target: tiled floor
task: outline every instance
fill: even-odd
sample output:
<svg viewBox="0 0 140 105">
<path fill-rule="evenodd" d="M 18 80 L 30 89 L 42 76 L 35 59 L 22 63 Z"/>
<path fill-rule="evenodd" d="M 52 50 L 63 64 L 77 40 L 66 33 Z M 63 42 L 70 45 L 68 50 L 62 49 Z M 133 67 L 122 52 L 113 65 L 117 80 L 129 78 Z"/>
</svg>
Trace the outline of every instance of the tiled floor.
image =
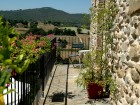
<svg viewBox="0 0 140 105">
<path fill-rule="evenodd" d="M 109 99 L 93 100 L 88 99 L 87 95 L 87 91 L 81 88 L 82 87 L 77 87 L 77 83 L 76 85 L 75 81 L 78 75 L 79 67 L 75 68 L 74 69 L 72 65 L 70 65 L 68 71 L 68 75 L 67 76 L 67 72 L 68 65 L 55 65 L 53 70 L 52 72 L 52 76 L 50 76 L 48 83 L 45 89 L 45 96 L 47 93 L 47 99 L 46 97 L 45 103 L 44 105 L 110 105 L 109 103 Z M 45 97 L 41 99 L 40 105 L 43 105 L 43 104 Z M 58 93 L 62 93 L 59 97 L 55 98 L 56 94 L 58 95 Z M 66 87 L 67 89 L 67 98 L 65 98 L 66 94 Z M 67 81 L 67 77 L 68 76 L 68 83 Z M 65 96 L 61 98 L 60 96 Z M 68 84 L 68 85 L 65 84 L 69 83 Z M 50 85 L 51 82 L 51 87 Z M 51 102 L 54 101 L 56 102 Z M 54 77 L 53 75 L 54 73 Z M 50 90 L 49 88 L 50 86 Z"/>
</svg>

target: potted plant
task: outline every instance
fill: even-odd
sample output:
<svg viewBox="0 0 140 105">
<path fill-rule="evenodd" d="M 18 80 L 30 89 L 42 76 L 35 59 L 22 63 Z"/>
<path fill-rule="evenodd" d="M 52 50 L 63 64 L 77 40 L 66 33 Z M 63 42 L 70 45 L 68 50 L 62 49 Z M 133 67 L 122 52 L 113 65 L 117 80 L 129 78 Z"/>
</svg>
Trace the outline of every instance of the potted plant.
<svg viewBox="0 0 140 105">
<path fill-rule="evenodd" d="M 114 82 L 111 76 L 110 68 L 107 64 L 108 62 L 106 58 L 102 56 L 104 56 L 103 50 L 93 50 L 87 53 L 86 54 L 83 58 L 83 69 L 82 67 L 79 73 L 79 75 L 76 81 L 78 86 L 82 86 L 82 87 L 87 89 L 88 97 L 90 99 L 95 99 L 100 98 L 109 97 L 110 92 L 113 92 L 115 88 Z"/>
<path fill-rule="evenodd" d="M 111 28 L 113 28 L 113 23 L 116 12 L 117 14 L 117 9 L 114 2 L 115 1 L 109 0 L 106 2 L 99 2 L 95 7 L 91 8 L 91 13 L 92 13 L 91 17 L 91 21 L 93 22 L 94 33 L 95 37 L 97 43 L 93 46 L 96 46 L 93 48 L 89 48 L 92 50 L 84 56 L 83 61 L 83 66 L 85 67 L 80 70 L 79 75 L 76 81 L 77 83 L 77 85 L 81 86 L 87 89 L 88 93 L 88 97 L 91 99 L 94 98 L 98 98 L 109 97 L 110 93 L 114 92 L 115 90 L 115 83 L 112 78 L 111 72 L 113 68 L 113 61 L 112 56 L 109 51 L 113 48 L 113 37 L 111 34 Z M 109 65 L 110 62 L 109 61 L 108 57 L 111 59 L 112 65 Z"/>
</svg>

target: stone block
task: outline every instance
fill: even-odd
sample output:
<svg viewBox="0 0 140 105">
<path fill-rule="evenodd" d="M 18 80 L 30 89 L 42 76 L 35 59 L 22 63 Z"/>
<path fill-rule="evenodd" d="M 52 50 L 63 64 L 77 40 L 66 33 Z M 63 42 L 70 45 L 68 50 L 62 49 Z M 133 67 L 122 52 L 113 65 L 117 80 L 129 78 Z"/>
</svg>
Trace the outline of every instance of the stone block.
<svg viewBox="0 0 140 105">
<path fill-rule="evenodd" d="M 137 32 L 140 36 L 140 23 L 139 23 L 137 28 L 138 32 Z"/>
<path fill-rule="evenodd" d="M 131 36 L 133 35 L 129 35 L 128 39 L 129 41 L 130 46 L 134 41 L 133 37 Z"/>
<path fill-rule="evenodd" d="M 135 28 L 133 25 L 131 28 L 130 26 L 130 34 L 135 34 L 136 29 Z"/>
<path fill-rule="evenodd" d="M 127 66 L 131 68 L 135 67 L 135 62 L 131 61 L 127 61 L 125 62 L 124 62 Z"/>
<path fill-rule="evenodd" d="M 140 65 L 138 64 L 136 64 L 135 67 L 138 73 L 140 74 Z"/>
<path fill-rule="evenodd" d="M 129 95 L 125 95 L 127 96 L 125 98 L 128 104 L 131 102 L 131 97 L 130 99 Z"/>
<path fill-rule="evenodd" d="M 138 16 L 133 16 L 132 19 L 132 24 L 135 25 L 133 24 L 138 23 Z"/>
<path fill-rule="evenodd" d="M 127 51 L 128 47 L 128 41 L 124 41 L 126 42 L 122 42 L 122 51 Z"/>
<path fill-rule="evenodd" d="M 133 90 L 135 93 L 136 97 L 140 97 L 140 84 L 136 84 L 133 86 Z"/>
<path fill-rule="evenodd" d="M 119 78 L 123 78 L 125 75 L 125 71 L 121 69 L 119 69 L 118 71 L 117 69 L 117 74 Z"/>
<path fill-rule="evenodd" d="M 138 104 L 139 105 L 140 105 L 140 97 L 139 97 L 137 102 Z"/>
<path fill-rule="evenodd" d="M 135 83 L 139 83 L 140 79 L 140 75 L 139 74 L 134 67 L 132 70 L 131 68 L 131 75 L 132 79 Z"/>
<path fill-rule="evenodd" d="M 126 85 L 129 84 L 129 87 L 127 88 L 130 88 L 130 86 L 135 84 L 133 80 L 132 79 L 131 74 L 130 70 L 131 72 L 131 68 L 129 68 L 126 73 L 126 75 L 124 79 Z"/>
<path fill-rule="evenodd" d="M 132 56 L 131 61 L 138 62 L 139 62 L 139 56 L 135 57 L 133 57 Z"/>
<path fill-rule="evenodd" d="M 140 9 L 140 0 L 129 0 L 129 14 L 131 14 Z"/>
<path fill-rule="evenodd" d="M 136 103 L 137 98 L 134 93 L 133 93 L 131 97 L 131 99 L 130 104 L 133 105 L 134 105 L 135 101 Z"/>
<path fill-rule="evenodd" d="M 132 58 L 133 57 L 138 57 L 139 56 L 137 51 L 139 50 L 137 46 L 133 47 L 131 47 L 129 52 L 129 56 Z"/>
</svg>

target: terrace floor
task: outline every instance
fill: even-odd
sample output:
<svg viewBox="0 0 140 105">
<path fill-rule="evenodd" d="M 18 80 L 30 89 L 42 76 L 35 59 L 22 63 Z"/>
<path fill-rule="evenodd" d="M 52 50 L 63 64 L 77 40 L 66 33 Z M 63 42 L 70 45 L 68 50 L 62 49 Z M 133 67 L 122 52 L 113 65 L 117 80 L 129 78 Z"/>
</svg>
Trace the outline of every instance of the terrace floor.
<svg viewBox="0 0 140 105">
<path fill-rule="evenodd" d="M 38 105 L 110 105 L 109 100 L 109 98 L 103 99 L 88 99 L 87 92 L 86 90 L 80 87 L 77 87 L 77 83 L 76 85 L 75 81 L 78 75 L 78 71 L 80 70 L 78 65 L 76 65 L 77 67 L 75 68 L 71 65 L 68 67 L 67 63 L 66 65 L 55 65 L 53 69 L 52 73 L 48 81 L 48 83 L 45 89 L 44 95 L 45 97 L 41 99 L 40 104 Z M 54 97 L 58 95 L 58 92 L 63 94 L 59 94 L 60 96 L 59 97 Z M 62 96 L 62 98 L 60 97 L 61 95 Z M 69 94 L 64 94 L 67 93 Z"/>
</svg>

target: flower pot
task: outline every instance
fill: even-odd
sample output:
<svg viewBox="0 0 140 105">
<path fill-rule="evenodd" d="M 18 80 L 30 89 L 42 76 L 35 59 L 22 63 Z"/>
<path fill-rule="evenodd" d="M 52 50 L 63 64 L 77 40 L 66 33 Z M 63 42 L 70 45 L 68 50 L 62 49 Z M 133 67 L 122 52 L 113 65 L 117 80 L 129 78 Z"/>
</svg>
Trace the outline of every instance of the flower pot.
<svg viewBox="0 0 140 105">
<path fill-rule="evenodd" d="M 95 99 L 102 98 L 103 91 L 103 87 L 95 83 L 89 83 L 88 86 L 87 91 L 89 100 L 90 99 Z"/>
<path fill-rule="evenodd" d="M 5 105 L 4 102 L 4 98 L 2 94 L 0 94 L 0 105 Z"/>
</svg>

